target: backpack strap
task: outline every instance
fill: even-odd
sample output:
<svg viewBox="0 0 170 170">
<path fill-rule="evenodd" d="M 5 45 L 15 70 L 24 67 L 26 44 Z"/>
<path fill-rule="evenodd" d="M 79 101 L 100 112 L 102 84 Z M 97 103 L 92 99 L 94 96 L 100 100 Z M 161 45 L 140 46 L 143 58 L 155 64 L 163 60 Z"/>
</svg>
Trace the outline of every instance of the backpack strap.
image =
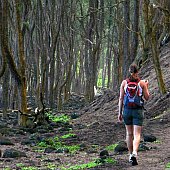
<svg viewBox="0 0 170 170">
<path fill-rule="evenodd" d="M 126 80 L 127 84 L 131 81 L 130 80 L 128 77 Z"/>
<path fill-rule="evenodd" d="M 138 84 L 140 81 L 140 77 L 137 82 Z"/>
<path fill-rule="evenodd" d="M 129 78 L 126 79 L 127 83 L 131 82 Z M 138 78 L 137 81 L 134 82 L 139 83 L 140 82 L 140 78 Z"/>
</svg>

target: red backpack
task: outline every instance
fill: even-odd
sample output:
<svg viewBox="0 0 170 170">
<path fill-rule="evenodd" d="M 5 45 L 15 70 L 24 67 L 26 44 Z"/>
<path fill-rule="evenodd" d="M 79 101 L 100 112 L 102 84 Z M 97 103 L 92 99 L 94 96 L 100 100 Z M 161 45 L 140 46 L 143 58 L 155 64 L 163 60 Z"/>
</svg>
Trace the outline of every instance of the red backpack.
<svg viewBox="0 0 170 170">
<path fill-rule="evenodd" d="M 140 89 L 139 86 L 140 78 L 138 81 L 134 82 L 133 82 L 128 79 L 126 79 L 127 83 L 127 86 L 125 90 L 124 103 L 124 107 L 127 108 L 139 108 L 143 107 L 144 103 L 144 99 L 143 101 L 142 96 L 140 93 Z"/>
</svg>

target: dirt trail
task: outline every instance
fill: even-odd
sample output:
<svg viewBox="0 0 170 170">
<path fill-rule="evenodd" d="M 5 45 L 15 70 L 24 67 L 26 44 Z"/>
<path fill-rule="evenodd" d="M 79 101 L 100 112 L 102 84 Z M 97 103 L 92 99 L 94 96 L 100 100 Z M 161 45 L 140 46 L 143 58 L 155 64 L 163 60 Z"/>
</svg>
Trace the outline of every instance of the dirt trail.
<svg viewBox="0 0 170 170">
<path fill-rule="evenodd" d="M 165 170 L 165 166 L 169 161 L 170 163 L 170 132 L 170 127 L 169 127 L 165 129 L 160 129 L 160 131 L 156 134 L 159 136 L 157 136 L 161 142 L 160 144 L 156 144 L 157 149 L 152 149 L 148 151 L 143 151 L 139 152 L 138 157 L 138 165 L 136 166 L 132 166 L 127 162 L 128 158 L 128 154 L 116 156 L 120 166 L 118 167 L 122 170 Z"/>
</svg>

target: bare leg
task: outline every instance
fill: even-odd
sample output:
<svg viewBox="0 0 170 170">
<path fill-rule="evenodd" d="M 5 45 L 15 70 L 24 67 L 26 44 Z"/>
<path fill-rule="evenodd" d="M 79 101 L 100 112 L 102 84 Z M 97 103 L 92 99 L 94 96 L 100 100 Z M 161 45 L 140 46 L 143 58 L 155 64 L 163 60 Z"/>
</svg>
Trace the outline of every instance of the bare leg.
<svg viewBox="0 0 170 170">
<path fill-rule="evenodd" d="M 129 153 L 130 154 L 132 154 L 133 150 L 133 125 L 126 125 L 126 140 Z"/>
<path fill-rule="evenodd" d="M 133 145 L 133 151 L 137 156 L 137 152 L 139 147 L 141 136 L 141 134 L 142 126 L 140 126 L 134 125 L 133 132 L 134 136 Z"/>
</svg>

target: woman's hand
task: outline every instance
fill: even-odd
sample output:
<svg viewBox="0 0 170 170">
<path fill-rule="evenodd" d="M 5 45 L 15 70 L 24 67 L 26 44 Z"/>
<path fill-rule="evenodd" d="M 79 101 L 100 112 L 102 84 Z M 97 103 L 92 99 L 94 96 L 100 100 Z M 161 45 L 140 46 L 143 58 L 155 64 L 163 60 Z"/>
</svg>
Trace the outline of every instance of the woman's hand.
<svg viewBox="0 0 170 170">
<path fill-rule="evenodd" d="M 142 80 L 148 89 L 148 87 L 149 83 L 148 80 Z"/>
<path fill-rule="evenodd" d="M 145 100 L 148 100 L 150 95 L 149 92 L 148 88 L 149 84 L 148 85 L 148 80 L 142 80 L 141 84 L 142 90 L 143 88 L 143 93 Z"/>
<path fill-rule="evenodd" d="M 148 89 L 149 84 L 148 80 L 145 80 L 145 83 Z"/>
<path fill-rule="evenodd" d="M 120 112 L 118 115 L 118 122 L 120 122 L 121 124 L 123 117 L 122 119 L 122 114 Z"/>
</svg>

